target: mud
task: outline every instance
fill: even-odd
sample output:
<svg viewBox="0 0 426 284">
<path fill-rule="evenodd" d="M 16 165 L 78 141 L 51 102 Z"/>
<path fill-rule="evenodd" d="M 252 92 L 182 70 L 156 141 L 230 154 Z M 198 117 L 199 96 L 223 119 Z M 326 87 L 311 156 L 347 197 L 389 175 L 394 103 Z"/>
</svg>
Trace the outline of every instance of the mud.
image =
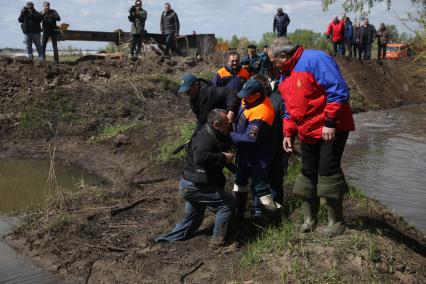
<svg viewBox="0 0 426 284">
<path fill-rule="evenodd" d="M 152 241 L 154 237 L 171 229 L 183 214 L 183 202 L 177 191 L 181 162 L 164 164 L 157 161 L 158 150 L 166 138 L 178 136 L 176 125 L 193 120 L 186 98 L 175 95 L 180 77 L 185 71 L 206 75 L 220 67 L 221 55 L 199 61 L 188 59 L 151 58 L 137 62 L 108 60 L 58 64 L 0 59 L 0 152 L 2 156 L 33 157 L 48 157 L 51 149 L 55 146 L 58 160 L 78 165 L 113 182 L 112 188 L 85 187 L 79 194 L 64 194 L 46 210 L 36 210 L 27 216 L 23 225 L 7 238 L 8 242 L 27 255 L 42 262 L 47 269 L 57 271 L 72 283 L 201 283 L 252 280 L 262 282 L 277 282 L 277 274 L 270 274 L 291 260 L 287 257 L 277 259 L 276 264 L 266 269 L 244 269 L 239 266 L 239 261 L 247 243 L 256 238 L 262 230 L 249 224 L 243 225 L 243 237 L 234 235 L 243 247 L 235 252 L 208 250 L 208 242 L 214 220 L 214 213 L 208 213 L 199 235 L 187 241 L 169 244 L 157 244 Z M 358 233 L 365 237 L 379 226 L 382 233 L 377 237 L 381 251 L 385 252 L 379 263 L 396 263 L 400 269 L 383 272 L 392 282 L 425 282 L 425 238 L 406 223 L 373 201 L 368 201 L 368 209 L 360 208 L 358 199 L 347 199 L 345 207 L 350 220 L 350 229 L 343 237 L 350 238 Z M 406 62 L 378 64 L 372 61 L 365 63 L 366 69 L 358 61 L 343 62 L 339 60 L 342 70 L 352 89 L 357 91 L 360 104 L 359 111 L 375 108 L 386 108 L 400 103 L 401 93 L 390 86 L 394 76 L 385 68 L 405 68 Z M 362 281 L 371 264 L 362 256 L 366 249 L 339 259 L 355 279 Z M 409 92 L 404 92 L 402 103 L 425 102 L 422 82 L 404 76 L 403 83 L 408 84 Z M 106 127 L 132 124 L 131 128 L 118 135 L 105 136 Z M 313 253 L 333 258 L 333 254 L 312 241 L 309 245 Z M 137 202 L 136 206 L 117 214 L 112 214 L 112 210 Z M 375 88 L 377 80 L 383 83 L 383 90 Z M 333 264 L 326 263 L 322 269 L 329 269 Z M 381 77 L 381 68 L 387 75 Z"/>
</svg>

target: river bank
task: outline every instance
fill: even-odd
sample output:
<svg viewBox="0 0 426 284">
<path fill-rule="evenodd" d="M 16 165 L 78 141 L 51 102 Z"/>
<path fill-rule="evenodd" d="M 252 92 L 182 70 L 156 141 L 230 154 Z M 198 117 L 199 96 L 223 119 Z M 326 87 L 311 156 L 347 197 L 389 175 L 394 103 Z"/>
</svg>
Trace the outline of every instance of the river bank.
<svg viewBox="0 0 426 284">
<path fill-rule="evenodd" d="M 157 58 L 136 64 L 130 61 L 98 61 L 57 65 L 37 62 L 33 64 L 23 61 L 0 60 L 0 67 L 3 95 L 0 99 L 0 154 L 4 156 L 47 158 L 52 149 L 56 149 L 56 156 L 59 161 L 78 165 L 111 181 L 114 185 L 109 189 L 87 186 L 77 193 L 58 193 L 58 197 L 45 207 L 37 209 L 27 215 L 23 224 L 7 237 L 8 243 L 32 258 L 42 259 L 47 269 L 56 271 L 74 283 L 116 282 L 125 283 L 180 282 L 182 277 L 189 282 L 222 282 L 250 280 L 262 282 L 293 281 L 310 281 L 312 277 L 327 277 L 329 283 L 337 283 L 342 279 L 364 282 L 388 280 L 392 282 L 419 283 L 425 282 L 425 239 L 423 235 L 377 202 L 355 191 L 344 201 L 349 230 L 334 243 L 316 234 L 300 236 L 290 222 L 266 232 L 248 224 L 241 240 L 242 248 L 231 254 L 218 254 L 208 250 L 208 236 L 214 217 L 209 215 L 199 236 L 185 242 L 174 244 L 156 244 L 151 240 L 156 236 L 169 230 L 182 216 L 183 203 L 177 191 L 181 162 L 170 156 L 169 150 L 181 140 L 185 141 L 180 129 L 193 121 L 186 99 L 175 94 L 182 72 L 192 72 L 207 76 L 220 65 L 217 58 L 200 62 L 193 60 L 171 60 L 167 58 Z M 408 92 L 400 93 L 395 87 L 392 92 L 369 89 L 361 82 L 376 78 L 369 73 L 392 67 L 393 63 L 383 67 L 371 62 L 364 79 L 352 75 L 360 66 L 358 61 L 341 64 L 346 79 L 355 91 L 360 110 L 384 108 L 401 104 L 401 95 L 409 102 L 422 102 L 420 82 L 407 80 Z M 294 210 L 289 220 L 300 222 L 300 210 Z M 375 100 L 379 95 L 388 96 L 388 100 Z M 184 275 L 200 265 L 196 272 L 186 276 Z M 278 242 L 270 241 L 269 234 L 273 234 Z M 375 94 L 374 99 L 364 94 Z M 303 274 L 308 269 L 312 274 Z"/>
</svg>

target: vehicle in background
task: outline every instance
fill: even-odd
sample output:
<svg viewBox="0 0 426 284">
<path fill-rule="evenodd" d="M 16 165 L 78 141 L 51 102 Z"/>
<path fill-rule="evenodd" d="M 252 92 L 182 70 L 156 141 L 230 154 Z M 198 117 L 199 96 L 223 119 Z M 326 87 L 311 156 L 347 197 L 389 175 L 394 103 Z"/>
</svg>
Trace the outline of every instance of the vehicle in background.
<svg viewBox="0 0 426 284">
<path fill-rule="evenodd" d="M 409 49 L 407 44 L 405 43 L 391 43 L 387 44 L 386 58 L 390 59 L 401 58 L 405 58 L 409 57 Z"/>
</svg>

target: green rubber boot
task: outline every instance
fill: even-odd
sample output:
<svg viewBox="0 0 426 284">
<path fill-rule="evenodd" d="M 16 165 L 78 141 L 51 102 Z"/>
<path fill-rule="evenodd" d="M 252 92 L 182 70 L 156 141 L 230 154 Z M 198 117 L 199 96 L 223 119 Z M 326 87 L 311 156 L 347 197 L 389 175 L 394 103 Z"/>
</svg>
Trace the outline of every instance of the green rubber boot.
<svg viewBox="0 0 426 284">
<path fill-rule="evenodd" d="M 342 172 L 336 174 L 331 176 L 319 176 L 318 181 L 318 197 L 326 197 L 328 224 L 325 228 L 320 231 L 326 235 L 332 237 L 337 236 L 342 234 L 345 228 L 343 214 L 343 198 L 344 194 L 348 191 L 348 187 L 344 176 Z"/>
<path fill-rule="evenodd" d="M 322 228 L 322 233 L 330 237 L 333 237 L 341 235 L 344 232 L 345 228 L 343 216 L 343 199 L 335 199 L 327 198 L 326 200 L 327 204 L 327 208 L 328 224 L 323 230 Z"/>
<path fill-rule="evenodd" d="M 303 200 L 302 205 L 303 210 L 304 214 L 304 223 L 300 227 L 300 231 L 304 233 L 309 232 L 315 230 L 317 223 L 317 218 L 319 206 L 319 199 L 317 196 L 317 176 L 316 178 L 304 176 L 303 174 L 299 174 L 295 180 L 295 184 L 293 190 L 294 194 L 301 196 Z"/>
<path fill-rule="evenodd" d="M 307 198 L 303 198 L 302 206 L 304 214 L 304 222 L 300 227 L 300 231 L 303 233 L 311 232 L 315 230 L 318 220 L 317 218 L 319 209 L 320 200 L 318 197 L 314 197 L 309 199 Z"/>
</svg>

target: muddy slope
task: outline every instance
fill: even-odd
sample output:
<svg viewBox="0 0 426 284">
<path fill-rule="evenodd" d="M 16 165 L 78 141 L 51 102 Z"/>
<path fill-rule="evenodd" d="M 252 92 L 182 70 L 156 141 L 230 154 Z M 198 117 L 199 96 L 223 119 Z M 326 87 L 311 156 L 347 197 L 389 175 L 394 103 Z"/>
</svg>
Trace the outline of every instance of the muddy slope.
<svg viewBox="0 0 426 284">
<path fill-rule="evenodd" d="M 183 203 L 177 191 L 181 163 L 158 163 L 159 148 L 170 139 L 179 137 L 179 127 L 193 119 L 186 100 L 176 95 L 179 78 L 185 71 L 205 75 L 219 67 L 220 56 L 200 62 L 190 59 L 151 58 L 137 63 L 130 61 L 91 61 L 74 64 L 31 63 L 24 60 L 0 59 L 0 155 L 34 157 L 48 157 L 49 149 L 56 147 L 58 160 L 78 164 L 91 171 L 109 178 L 114 183 L 111 188 L 84 187 L 77 195 L 62 194 L 46 208 L 42 208 L 27 216 L 24 225 L 8 238 L 9 242 L 47 267 L 61 274 L 73 283 L 175 283 L 185 281 L 192 283 L 226 282 L 234 279 L 273 282 L 280 280 L 280 266 L 289 266 L 291 257 L 304 261 L 306 255 L 292 254 L 291 250 L 282 247 L 283 256 L 276 256 L 276 265 L 262 270 L 241 266 L 240 260 L 245 254 L 246 245 L 263 231 L 247 222 L 242 233 L 233 235 L 235 239 L 242 240 L 243 248 L 230 254 L 226 251 L 214 252 L 208 250 L 208 240 L 214 218 L 213 213 L 208 213 L 199 236 L 188 241 L 171 244 L 154 244 L 152 238 L 167 231 L 182 217 Z M 361 201 L 355 197 L 346 200 L 350 229 L 342 238 L 348 242 L 358 235 L 360 240 L 367 240 L 380 224 L 381 233 L 372 236 L 382 252 L 390 252 L 379 259 L 379 263 L 395 263 L 398 269 L 378 270 L 376 280 L 389 280 L 393 282 L 425 282 L 426 278 L 424 269 L 425 243 L 424 237 L 377 203 L 368 200 L 368 210 L 359 207 Z M 359 89 L 361 106 L 365 109 L 374 104 L 372 93 L 376 92 L 373 79 L 379 77 L 380 66 L 371 67 L 365 76 L 355 71 L 377 63 L 369 62 L 364 65 L 356 61 L 340 65 L 352 89 Z M 349 274 L 354 273 L 354 281 L 369 282 L 364 276 L 372 269 L 379 269 L 368 256 L 369 246 L 360 246 L 352 250 L 354 255 L 344 255 L 339 259 Z M 313 255 L 321 253 L 329 247 L 314 236 L 305 243 Z M 408 79 L 403 82 L 415 90 L 406 94 L 420 94 L 422 90 Z M 332 260 L 315 269 L 319 271 L 333 268 Z M 298 274 L 290 271 L 290 281 L 304 280 Z M 424 102 L 425 97 L 414 95 L 408 102 Z M 377 106 L 385 108 L 390 105 L 384 103 Z M 294 219 L 299 221 L 300 214 L 296 213 Z M 396 63 L 400 69 L 406 63 Z M 332 259 L 335 254 L 324 254 Z M 295 243 L 301 243 L 295 234 Z M 351 268 L 354 261 L 358 264 Z"/>
</svg>

